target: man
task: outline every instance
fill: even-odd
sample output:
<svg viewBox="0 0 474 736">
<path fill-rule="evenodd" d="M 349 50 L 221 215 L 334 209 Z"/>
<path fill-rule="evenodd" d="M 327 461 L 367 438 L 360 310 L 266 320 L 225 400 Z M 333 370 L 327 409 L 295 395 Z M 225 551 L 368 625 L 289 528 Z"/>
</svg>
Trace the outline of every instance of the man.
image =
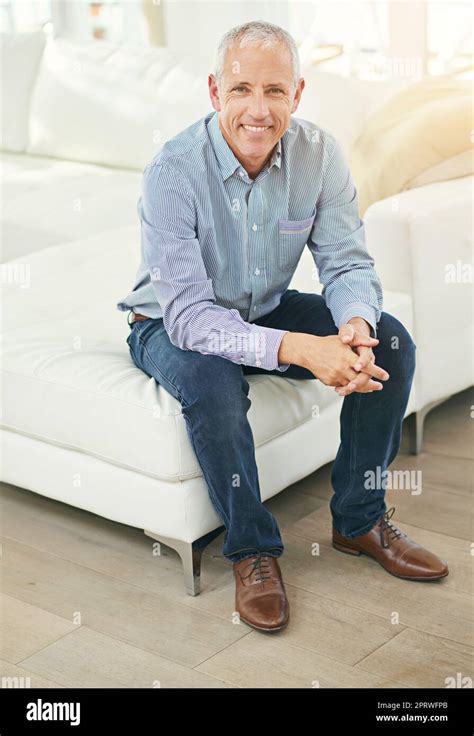
<svg viewBox="0 0 474 736">
<path fill-rule="evenodd" d="M 398 453 L 403 419 L 415 369 L 415 345 L 403 324 L 382 309 L 382 288 L 365 245 L 364 226 L 358 214 L 356 191 L 339 145 L 331 133 L 310 122 L 293 118 L 304 88 L 295 43 L 286 31 L 266 22 L 250 22 L 225 33 L 218 49 L 215 73 L 208 76 L 213 111 L 167 142 L 144 170 L 139 210 L 142 228 L 142 260 L 132 292 L 116 306 L 134 313 L 128 343 L 134 363 L 180 401 L 188 432 L 208 487 L 210 498 L 226 529 L 222 554 L 233 562 L 236 585 L 236 608 L 242 620 L 257 629 L 274 632 L 288 625 L 289 607 L 278 561 L 284 547 L 276 520 L 261 502 L 253 436 L 247 417 L 249 385 L 244 375 L 255 373 L 319 380 L 344 397 L 341 415 L 341 442 L 332 471 L 333 546 L 351 555 L 370 554 L 391 574 L 411 580 L 435 580 L 448 574 L 447 564 L 393 527 L 384 500 L 384 488 L 367 489 L 366 470 L 385 470 Z M 323 288 L 323 296 L 287 289 L 306 243 L 312 252 Z"/>
</svg>

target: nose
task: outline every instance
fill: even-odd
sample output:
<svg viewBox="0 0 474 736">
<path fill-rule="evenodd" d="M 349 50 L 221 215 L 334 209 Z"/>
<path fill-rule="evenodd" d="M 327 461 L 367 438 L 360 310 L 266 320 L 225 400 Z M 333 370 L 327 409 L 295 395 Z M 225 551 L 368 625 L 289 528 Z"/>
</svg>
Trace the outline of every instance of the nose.
<svg viewBox="0 0 474 736">
<path fill-rule="evenodd" d="M 269 111 L 268 104 L 263 92 L 254 92 L 249 103 L 248 110 L 249 117 L 253 120 L 255 125 L 266 125 L 269 118 Z"/>
</svg>

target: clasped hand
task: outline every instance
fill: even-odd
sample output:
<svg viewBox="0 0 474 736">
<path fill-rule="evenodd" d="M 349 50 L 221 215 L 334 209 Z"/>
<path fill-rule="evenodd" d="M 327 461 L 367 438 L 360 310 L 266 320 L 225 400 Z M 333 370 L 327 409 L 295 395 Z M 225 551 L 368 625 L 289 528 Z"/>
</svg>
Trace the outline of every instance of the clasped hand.
<svg viewBox="0 0 474 736">
<path fill-rule="evenodd" d="M 373 378 L 387 380 L 390 376 L 385 370 L 375 365 L 375 357 L 372 348 L 379 344 L 379 339 L 370 337 L 370 325 L 362 318 L 356 316 L 340 327 L 338 334 L 342 342 L 352 348 L 359 358 L 352 368 L 356 374 L 347 384 L 334 387 L 339 396 L 346 396 L 354 392 L 367 393 L 383 390 L 383 384 Z"/>
</svg>

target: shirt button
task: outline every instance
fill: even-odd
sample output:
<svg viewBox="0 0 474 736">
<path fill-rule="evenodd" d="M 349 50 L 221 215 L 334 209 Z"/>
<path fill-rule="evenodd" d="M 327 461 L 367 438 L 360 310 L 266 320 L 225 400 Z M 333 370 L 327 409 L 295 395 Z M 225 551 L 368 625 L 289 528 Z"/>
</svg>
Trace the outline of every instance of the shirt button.
<svg viewBox="0 0 474 736">
<path fill-rule="evenodd" d="M 257 310 L 257 306 L 254 306 L 253 309 L 253 311 L 256 311 Z"/>
<path fill-rule="evenodd" d="M 256 367 L 260 367 L 261 366 L 261 362 L 258 358 L 255 363 Z"/>
<path fill-rule="evenodd" d="M 259 275 L 260 273 L 260 269 L 257 267 L 254 272 L 256 274 L 254 275 Z"/>
<path fill-rule="evenodd" d="M 245 176 L 244 172 L 241 171 L 239 174 L 239 176 L 243 178 Z"/>
<path fill-rule="evenodd" d="M 252 226 L 252 230 L 255 231 L 257 231 L 257 225 L 254 223 Z"/>
</svg>

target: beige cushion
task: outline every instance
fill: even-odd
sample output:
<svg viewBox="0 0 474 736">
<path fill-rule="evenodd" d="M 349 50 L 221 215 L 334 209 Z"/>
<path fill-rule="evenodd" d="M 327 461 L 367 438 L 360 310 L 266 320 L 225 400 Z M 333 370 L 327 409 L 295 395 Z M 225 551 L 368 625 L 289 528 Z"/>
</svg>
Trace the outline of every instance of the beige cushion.
<svg viewBox="0 0 474 736">
<path fill-rule="evenodd" d="M 359 209 L 361 217 L 372 203 L 426 182 L 438 181 L 457 176 L 459 171 L 472 173 L 472 157 L 466 153 L 472 151 L 471 132 L 474 127 L 472 107 L 472 81 L 448 76 L 426 79 L 413 85 L 393 97 L 369 117 L 364 131 L 355 142 L 349 154 L 351 172 L 358 192 Z M 446 166 L 439 166 L 447 161 Z"/>
<path fill-rule="evenodd" d="M 469 149 L 438 164 L 422 173 L 407 183 L 405 189 L 410 189 L 436 182 L 449 180 L 471 175 L 474 173 L 474 149 Z"/>
</svg>

